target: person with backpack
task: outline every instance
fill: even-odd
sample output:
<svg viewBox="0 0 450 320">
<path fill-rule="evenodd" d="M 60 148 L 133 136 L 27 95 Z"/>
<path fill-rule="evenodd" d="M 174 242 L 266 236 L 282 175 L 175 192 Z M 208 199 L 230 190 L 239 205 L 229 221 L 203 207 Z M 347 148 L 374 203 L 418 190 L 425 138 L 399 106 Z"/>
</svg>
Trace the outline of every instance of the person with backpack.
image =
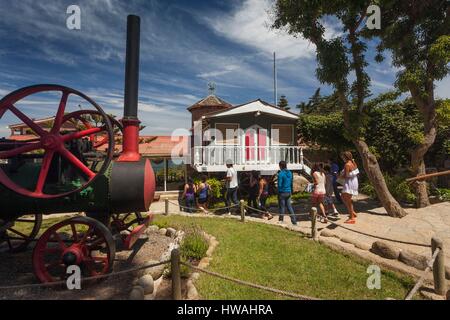
<svg viewBox="0 0 450 320">
<path fill-rule="evenodd" d="M 185 205 L 187 208 L 187 212 L 192 213 L 195 211 L 195 201 L 196 187 L 194 183 L 192 178 L 188 178 L 187 182 L 184 187 L 184 191 L 183 192 L 182 197 L 185 201 Z"/>
<path fill-rule="evenodd" d="M 297 225 L 297 219 L 295 215 L 294 210 L 291 203 L 291 199 L 293 187 L 293 177 L 292 172 L 287 169 L 287 165 L 285 161 L 280 161 L 279 164 L 280 171 L 278 173 L 278 191 L 279 213 L 280 211 L 279 218 L 279 223 L 283 223 L 285 211 L 288 210 L 290 214 L 291 221 L 293 225 Z"/>
<path fill-rule="evenodd" d="M 204 175 L 201 177 L 201 181 L 198 187 L 198 207 L 204 211 L 207 211 L 208 207 L 208 205 L 209 191 L 210 187 L 207 182 L 207 177 L 208 176 Z"/>
</svg>

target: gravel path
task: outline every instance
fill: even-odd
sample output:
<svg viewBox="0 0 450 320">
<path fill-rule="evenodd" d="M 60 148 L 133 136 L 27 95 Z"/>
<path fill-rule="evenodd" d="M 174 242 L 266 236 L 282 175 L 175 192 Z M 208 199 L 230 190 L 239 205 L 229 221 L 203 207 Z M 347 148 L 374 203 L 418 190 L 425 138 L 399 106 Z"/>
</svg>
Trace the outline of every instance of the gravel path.
<svg viewBox="0 0 450 320">
<path fill-rule="evenodd" d="M 117 276 L 113 276 L 99 283 L 88 284 L 82 285 L 82 289 L 70 291 L 66 289 L 49 288 L 43 289 L 38 289 L 2 290 L 0 293 L 0 300 L 10 299 L 37 300 L 84 300 L 127 299 L 132 286 L 133 280 L 138 276 L 138 272 Z M 139 240 L 135 245 L 133 251 L 118 251 L 116 254 L 116 261 L 114 265 L 114 271 L 118 271 L 123 270 L 146 263 L 150 260 L 160 260 L 161 255 L 169 246 L 173 240 L 158 233 L 151 233 L 151 235 Z M 7 286 L 38 283 L 33 274 L 31 261 L 32 253 L 32 249 L 27 250 L 29 251 L 13 255 L 6 253 L 0 253 L 0 286 Z"/>
</svg>

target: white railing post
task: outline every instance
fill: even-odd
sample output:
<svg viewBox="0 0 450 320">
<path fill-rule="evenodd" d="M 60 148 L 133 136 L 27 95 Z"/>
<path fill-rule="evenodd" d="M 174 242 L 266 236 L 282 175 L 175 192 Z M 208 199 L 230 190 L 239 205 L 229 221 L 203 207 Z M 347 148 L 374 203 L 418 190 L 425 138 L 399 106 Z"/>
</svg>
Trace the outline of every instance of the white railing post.
<svg viewBox="0 0 450 320">
<path fill-rule="evenodd" d="M 300 147 L 300 163 L 302 166 L 302 170 L 304 166 L 304 162 L 303 149 L 304 148 Z"/>
</svg>

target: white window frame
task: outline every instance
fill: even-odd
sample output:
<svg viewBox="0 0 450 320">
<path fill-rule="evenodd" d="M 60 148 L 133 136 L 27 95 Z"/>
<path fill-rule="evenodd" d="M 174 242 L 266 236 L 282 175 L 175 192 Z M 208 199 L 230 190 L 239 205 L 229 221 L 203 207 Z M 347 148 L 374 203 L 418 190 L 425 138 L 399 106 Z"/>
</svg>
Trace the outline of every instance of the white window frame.
<svg viewBox="0 0 450 320">
<path fill-rule="evenodd" d="M 281 124 L 273 123 L 275 124 L 271 124 L 271 135 L 270 139 L 271 145 L 276 146 L 285 146 L 294 145 L 294 139 L 295 129 L 293 124 Z M 278 126 L 291 127 L 291 144 L 275 143 L 272 133 L 274 129 L 274 126 Z"/>
</svg>

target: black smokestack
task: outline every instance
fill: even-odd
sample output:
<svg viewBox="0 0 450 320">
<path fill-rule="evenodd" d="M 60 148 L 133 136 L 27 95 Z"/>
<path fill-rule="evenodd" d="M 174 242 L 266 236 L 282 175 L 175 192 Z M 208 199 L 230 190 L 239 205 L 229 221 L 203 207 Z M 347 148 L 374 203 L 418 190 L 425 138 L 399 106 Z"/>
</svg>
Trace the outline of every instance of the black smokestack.
<svg viewBox="0 0 450 320">
<path fill-rule="evenodd" d="M 127 19 L 127 36 L 126 59 L 125 82 L 124 107 L 124 119 L 137 119 L 138 94 L 139 82 L 139 63 L 140 41 L 140 17 L 135 15 L 129 15 Z"/>
</svg>

